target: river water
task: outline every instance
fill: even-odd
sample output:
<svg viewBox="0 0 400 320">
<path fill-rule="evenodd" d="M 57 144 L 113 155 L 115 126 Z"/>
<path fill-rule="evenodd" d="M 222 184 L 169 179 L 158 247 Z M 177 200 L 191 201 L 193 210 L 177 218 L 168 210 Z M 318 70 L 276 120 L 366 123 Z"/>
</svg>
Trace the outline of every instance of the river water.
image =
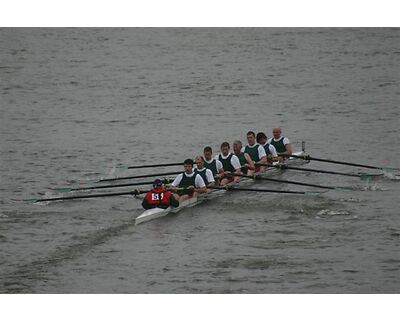
<svg viewBox="0 0 400 320">
<path fill-rule="evenodd" d="M 0 30 L 0 141 L 1 151 L 0 174 L 0 293 L 400 293 L 400 232 L 399 203 L 400 185 L 388 172 L 383 180 L 366 182 L 350 177 L 298 172 L 284 172 L 281 178 L 327 185 L 354 187 L 354 191 L 333 190 L 317 196 L 235 193 L 135 227 L 133 219 L 142 212 L 139 200 L 128 196 L 35 204 L 17 200 L 58 194 L 51 188 L 82 185 L 90 179 L 177 170 L 181 168 L 127 170 L 117 166 L 147 163 L 177 162 L 200 153 L 206 144 L 217 150 L 221 142 L 241 139 L 244 143 L 247 130 L 265 131 L 269 137 L 274 126 L 281 126 L 297 151 L 306 140 L 306 151 L 313 156 L 384 166 L 400 167 L 399 127 L 400 77 L 400 29 L 239 29 L 93 29 L 34 28 L 4 29 Z M 311 161 L 306 167 L 349 172 L 381 172 Z M 256 187 L 296 190 L 312 190 L 304 187 L 258 182 Z"/>
</svg>

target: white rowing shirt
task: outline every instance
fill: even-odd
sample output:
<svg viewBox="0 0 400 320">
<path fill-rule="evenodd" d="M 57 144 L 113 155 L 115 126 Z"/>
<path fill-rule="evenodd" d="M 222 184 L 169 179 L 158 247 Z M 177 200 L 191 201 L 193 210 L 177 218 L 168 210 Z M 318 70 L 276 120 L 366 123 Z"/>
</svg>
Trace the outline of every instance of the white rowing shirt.
<svg viewBox="0 0 400 320">
<path fill-rule="evenodd" d="M 240 169 L 241 165 L 240 164 L 239 158 L 234 154 L 232 154 L 231 162 L 231 164 L 234 168 L 235 170 Z M 222 152 L 220 155 L 222 159 L 227 159 L 231 154 L 229 152 L 227 156 L 223 156 Z M 218 154 L 215 158 L 216 160 L 222 164 L 219 160 L 218 161 L 219 156 Z M 265 151 L 264 152 L 265 154 Z"/>
<path fill-rule="evenodd" d="M 268 139 L 267 143 L 271 144 L 271 141 L 274 140 L 276 142 L 280 141 L 282 138 L 281 136 L 279 139 L 272 138 Z M 283 137 L 283 143 L 285 145 L 290 144 L 290 142 L 288 138 L 287 137 Z"/>
<path fill-rule="evenodd" d="M 208 182 L 208 183 L 212 183 L 216 181 L 215 180 L 213 174 L 211 170 L 206 168 L 201 169 L 201 170 L 197 168 L 198 169 L 196 169 L 199 173 L 204 171 L 205 169 L 206 178 Z M 204 182 L 204 179 L 203 180 Z"/>
<path fill-rule="evenodd" d="M 266 153 L 264 148 L 259 143 L 258 145 L 258 149 L 257 147 L 258 155 L 259 159 L 263 158 L 261 157 L 266 157 Z M 248 145 L 246 145 L 250 148 L 254 148 L 256 145 L 256 144 L 252 146 Z M 245 152 L 245 148 L 247 147 L 242 147 L 242 148 L 241 152 Z"/>
<path fill-rule="evenodd" d="M 171 185 L 174 187 L 180 186 L 179 185 L 180 183 L 184 174 L 188 177 L 190 178 L 191 177 L 196 173 L 192 172 L 192 174 L 188 174 L 184 172 L 184 173 L 179 174 L 172 183 Z M 195 181 L 195 187 L 198 188 L 203 188 L 206 186 L 202 177 L 198 174 L 196 174 Z"/>
<path fill-rule="evenodd" d="M 276 149 L 273 145 L 269 143 L 269 150 L 272 156 L 273 157 L 277 157 L 278 155 Z M 268 143 L 268 142 L 264 144 L 263 147 L 265 147 Z"/>
<path fill-rule="evenodd" d="M 218 157 L 215 157 L 216 162 L 217 172 L 219 172 L 222 168 L 223 170 L 223 166 L 222 164 L 219 160 Z M 208 164 L 211 164 L 212 163 L 214 159 L 212 159 L 209 161 L 208 162 L 205 158 L 204 161 L 205 162 Z"/>
</svg>

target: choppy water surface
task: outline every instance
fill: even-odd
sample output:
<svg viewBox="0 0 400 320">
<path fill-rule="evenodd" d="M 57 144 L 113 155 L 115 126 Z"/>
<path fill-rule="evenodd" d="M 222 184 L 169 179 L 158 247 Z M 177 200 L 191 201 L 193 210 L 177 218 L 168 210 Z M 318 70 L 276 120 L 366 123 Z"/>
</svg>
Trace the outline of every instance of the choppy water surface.
<svg viewBox="0 0 400 320">
<path fill-rule="evenodd" d="M 198 154 L 206 144 L 218 148 L 223 140 L 245 139 L 247 130 L 270 132 L 279 124 L 298 150 L 304 139 L 311 156 L 399 167 L 400 29 L 0 29 L 0 136 L 1 140 L 0 286 L 1 293 L 374 293 L 400 293 L 400 223 L 398 202 L 400 183 L 387 178 L 368 183 L 353 178 L 287 171 L 281 178 L 337 186 L 352 186 L 354 191 L 331 191 L 318 196 L 235 193 L 174 215 L 135 227 L 133 219 L 141 213 L 140 200 L 126 197 L 57 202 L 43 205 L 23 203 L 11 200 L 55 194 L 50 188 L 79 184 L 98 177 L 146 173 L 152 170 L 131 171 L 116 168 L 117 164 L 134 164 L 178 161 Z M 314 162 L 307 167 L 349 172 L 361 171 L 355 168 Z M 261 182 L 256 186 L 300 190 L 307 188 Z"/>
</svg>

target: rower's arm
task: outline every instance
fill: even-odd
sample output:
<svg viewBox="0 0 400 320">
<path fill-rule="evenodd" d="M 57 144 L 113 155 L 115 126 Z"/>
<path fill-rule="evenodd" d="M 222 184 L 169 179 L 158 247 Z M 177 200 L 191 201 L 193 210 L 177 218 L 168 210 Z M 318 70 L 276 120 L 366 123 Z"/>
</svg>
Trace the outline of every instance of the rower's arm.
<svg viewBox="0 0 400 320">
<path fill-rule="evenodd" d="M 236 175 L 242 175 L 241 168 L 239 168 L 234 171 L 235 176 L 233 177 L 234 179 L 233 181 L 235 182 L 239 180 L 240 178 L 240 177 Z"/>
<path fill-rule="evenodd" d="M 289 143 L 285 145 L 286 151 L 278 154 L 280 156 L 290 156 L 292 153 L 292 147 L 291 143 Z"/>
<path fill-rule="evenodd" d="M 267 163 L 267 156 L 262 156 L 260 159 L 259 163 L 263 163 L 263 164 Z"/>
<path fill-rule="evenodd" d="M 195 192 L 200 193 L 206 193 L 207 191 L 206 185 L 205 187 L 199 188 L 195 188 Z"/>
<path fill-rule="evenodd" d="M 201 193 L 206 193 L 207 191 L 207 189 L 203 179 L 202 179 L 200 175 L 197 175 L 195 181 L 195 186 L 190 186 L 194 188 L 194 192 Z"/>
<path fill-rule="evenodd" d="M 290 143 L 285 145 L 286 149 L 286 153 L 289 155 L 293 154 L 292 153 L 292 144 Z"/>
<path fill-rule="evenodd" d="M 222 179 L 224 177 L 225 173 L 222 167 L 218 172 L 218 174 L 216 175 L 220 176 L 218 177 Z"/>
<path fill-rule="evenodd" d="M 263 163 L 267 163 L 267 156 L 265 150 L 263 146 L 259 145 L 258 148 L 258 154 L 260 161 L 258 162 Z"/>
<path fill-rule="evenodd" d="M 279 158 L 275 147 L 271 144 L 269 144 L 269 148 L 271 153 L 271 159 L 267 159 L 270 160 L 271 162 L 275 162 L 279 161 Z"/>
<path fill-rule="evenodd" d="M 174 193 L 176 193 L 177 189 L 177 188 L 179 185 L 181 181 L 183 174 L 179 174 L 174 180 L 171 184 L 171 185 L 169 189 L 170 190 Z"/>
<path fill-rule="evenodd" d="M 251 160 L 250 156 L 246 153 L 244 154 L 245 156 L 247 167 L 249 170 L 253 171 L 255 170 L 255 166 L 253 161 Z"/>
</svg>

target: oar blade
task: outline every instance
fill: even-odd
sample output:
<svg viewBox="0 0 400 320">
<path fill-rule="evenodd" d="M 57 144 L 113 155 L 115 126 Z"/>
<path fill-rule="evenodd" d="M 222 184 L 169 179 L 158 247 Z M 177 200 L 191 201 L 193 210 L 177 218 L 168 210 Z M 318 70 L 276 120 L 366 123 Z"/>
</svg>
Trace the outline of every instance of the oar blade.
<svg viewBox="0 0 400 320">
<path fill-rule="evenodd" d="M 341 192 L 346 192 L 353 191 L 353 189 L 346 187 L 335 187 L 335 190 Z"/>
<path fill-rule="evenodd" d="M 40 199 L 35 198 L 32 198 L 28 199 L 22 199 L 22 202 L 28 204 L 30 204 L 38 202 Z"/>
<path fill-rule="evenodd" d="M 305 190 L 304 195 L 309 196 L 318 196 L 328 191 L 306 191 Z"/>
<path fill-rule="evenodd" d="M 381 180 L 384 176 L 384 174 L 376 174 L 360 173 L 360 179 L 363 181 L 369 181 L 367 182 L 373 181 L 377 181 Z"/>
</svg>

